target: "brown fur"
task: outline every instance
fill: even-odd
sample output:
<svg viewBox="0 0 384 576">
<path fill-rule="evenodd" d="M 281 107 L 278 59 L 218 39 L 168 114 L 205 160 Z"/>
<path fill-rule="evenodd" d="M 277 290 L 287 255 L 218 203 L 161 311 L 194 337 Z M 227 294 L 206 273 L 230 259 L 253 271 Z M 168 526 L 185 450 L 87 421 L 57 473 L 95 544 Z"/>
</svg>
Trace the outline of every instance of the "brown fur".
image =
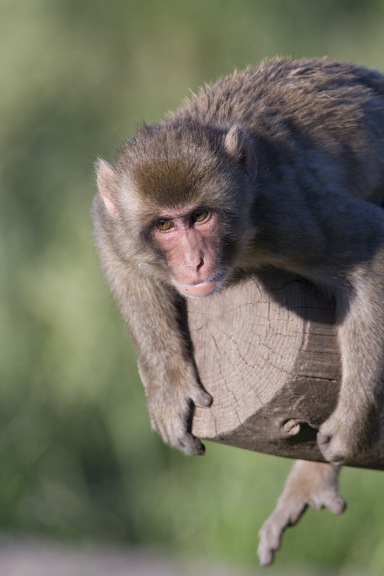
<svg viewBox="0 0 384 576">
<path fill-rule="evenodd" d="M 191 405 L 208 405 L 211 399 L 198 381 L 179 320 L 180 296 L 175 291 L 166 258 L 153 236 L 154 225 L 162 213 L 187 207 L 206 208 L 218 215 L 217 267 L 226 280 L 217 284 L 217 290 L 241 274 L 272 267 L 296 273 L 334 293 L 338 307 L 339 337 L 342 356 L 343 380 L 337 408 L 320 429 L 317 442 L 327 460 L 339 463 L 370 447 L 378 434 L 379 416 L 383 403 L 384 333 L 384 216 L 380 206 L 384 198 L 384 77 L 378 73 L 352 65 L 323 60 L 284 60 L 264 61 L 259 67 L 237 72 L 204 89 L 161 123 L 140 128 L 135 136 L 123 146 L 114 167 L 100 160 L 98 167 L 99 194 L 95 198 L 93 212 L 97 243 L 103 269 L 129 326 L 137 350 L 139 369 L 146 391 L 152 426 L 167 442 L 190 453 L 202 453 L 204 447 L 190 434 Z"/>
</svg>

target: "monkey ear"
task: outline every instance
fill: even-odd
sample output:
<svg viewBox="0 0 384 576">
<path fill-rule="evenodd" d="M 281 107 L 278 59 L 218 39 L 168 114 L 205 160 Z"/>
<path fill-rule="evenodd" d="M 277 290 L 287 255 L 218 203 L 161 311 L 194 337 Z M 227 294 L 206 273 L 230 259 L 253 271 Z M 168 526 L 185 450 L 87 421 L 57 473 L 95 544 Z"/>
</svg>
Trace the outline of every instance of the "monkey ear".
<svg viewBox="0 0 384 576">
<path fill-rule="evenodd" d="M 112 165 L 101 159 L 96 162 L 95 167 L 97 178 L 97 185 L 99 193 L 109 214 L 116 219 L 119 216 L 116 204 L 116 200 L 113 192 L 116 185 L 116 170 Z"/>
<path fill-rule="evenodd" d="M 236 159 L 244 168 L 249 182 L 253 182 L 256 178 L 257 174 L 257 159 L 249 137 L 243 128 L 236 124 L 234 124 L 227 134 L 224 143 L 224 147 L 228 154 Z"/>
</svg>

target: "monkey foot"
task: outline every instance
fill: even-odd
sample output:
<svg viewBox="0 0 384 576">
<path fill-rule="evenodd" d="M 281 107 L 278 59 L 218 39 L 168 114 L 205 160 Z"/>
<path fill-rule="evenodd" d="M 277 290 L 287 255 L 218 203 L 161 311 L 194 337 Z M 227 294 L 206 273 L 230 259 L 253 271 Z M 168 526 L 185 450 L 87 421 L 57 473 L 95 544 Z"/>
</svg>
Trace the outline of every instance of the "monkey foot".
<svg viewBox="0 0 384 576">
<path fill-rule="evenodd" d="M 317 435 L 317 444 L 325 459 L 329 462 L 337 464 L 344 464 L 351 461 L 360 454 L 365 452 L 371 448 L 380 435 L 380 421 L 376 410 L 372 410 L 368 412 L 369 417 L 350 419 L 350 412 L 355 413 L 352 407 L 348 412 L 344 407 L 336 409 L 334 413 L 321 425 Z"/>
<path fill-rule="evenodd" d="M 278 500 L 275 510 L 263 525 L 259 533 L 260 539 L 258 550 L 259 561 L 261 566 L 269 566 L 273 561 L 275 552 L 280 546 L 282 535 L 285 529 L 297 522 L 308 506 L 318 510 L 325 507 L 335 514 L 339 514 L 343 512 L 346 506 L 345 502 L 338 493 L 338 478 L 340 467 L 335 465 L 311 462 L 297 461 L 292 470 L 287 480 L 283 491 Z"/>
</svg>

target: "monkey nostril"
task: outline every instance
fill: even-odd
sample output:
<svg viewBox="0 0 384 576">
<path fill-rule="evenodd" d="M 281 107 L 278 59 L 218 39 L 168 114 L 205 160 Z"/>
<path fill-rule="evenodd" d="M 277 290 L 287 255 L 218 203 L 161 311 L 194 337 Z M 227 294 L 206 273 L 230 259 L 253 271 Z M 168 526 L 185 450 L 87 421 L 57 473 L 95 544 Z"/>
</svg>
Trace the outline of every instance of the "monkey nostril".
<svg viewBox="0 0 384 576">
<path fill-rule="evenodd" d="M 200 262 L 197 267 L 196 270 L 198 272 L 199 272 L 201 268 L 204 264 L 204 261 L 202 257 L 200 261 Z"/>
</svg>

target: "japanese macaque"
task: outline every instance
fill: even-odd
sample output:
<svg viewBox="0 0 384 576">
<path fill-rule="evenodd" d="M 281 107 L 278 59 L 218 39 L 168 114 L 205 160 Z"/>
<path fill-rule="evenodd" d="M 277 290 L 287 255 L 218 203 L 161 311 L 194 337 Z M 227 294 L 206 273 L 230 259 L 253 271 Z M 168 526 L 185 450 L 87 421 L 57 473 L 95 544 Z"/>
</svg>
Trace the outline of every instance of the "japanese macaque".
<svg viewBox="0 0 384 576">
<path fill-rule="evenodd" d="M 384 214 L 380 205 L 384 198 L 384 76 L 360 67 L 326 60 L 297 60 L 276 59 L 221 79 L 215 85 L 204 88 L 165 120 L 151 126 L 144 125 L 123 146 L 114 166 L 102 160 L 97 163 L 98 192 L 93 203 L 93 216 L 101 265 L 130 330 L 137 353 L 139 370 L 144 385 L 152 427 L 170 445 L 193 455 L 205 452 L 201 442 L 190 433 L 193 405 L 208 406 L 213 400 L 199 380 L 180 316 L 184 297 L 206 298 L 245 275 L 270 268 L 292 272 L 324 288 L 337 302 L 338 334 L 342 358 L 342 384 L 336 409 L 318 430 L 318 446 L 328 464 L 297 463 L 273 514 L 263 527 L 259 552 L 262 565 L 270 563 L 284 527 L 295 522 L 308 504 L 340 513 L 345 506 L 336 489 L 339 465 L 372 446 L 379 433 L 379 416 L 383 404 L 384 338 Z"/>
</svg>

